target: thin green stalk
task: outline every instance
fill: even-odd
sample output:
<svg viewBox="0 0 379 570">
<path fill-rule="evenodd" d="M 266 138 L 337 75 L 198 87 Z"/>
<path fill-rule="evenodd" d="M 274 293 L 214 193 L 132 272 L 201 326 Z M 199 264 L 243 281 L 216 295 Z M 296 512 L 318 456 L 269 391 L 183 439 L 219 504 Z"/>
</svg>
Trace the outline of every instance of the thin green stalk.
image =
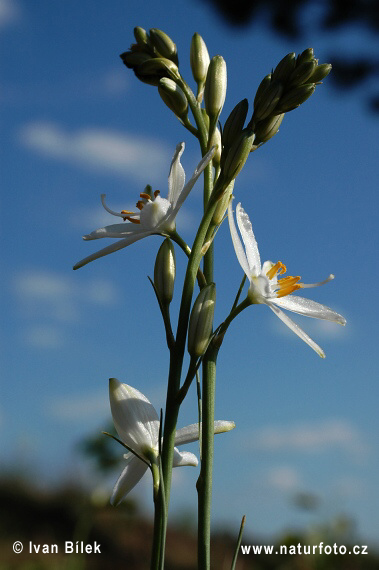
<svg viewBox="0 0 379 570">
<path fill-rule="evenodd" d="M 245 514 L 242 518 L 242 519 L 237 540 L 235 551 L 232 562 L 231 569 L 231 570 L 235 570 L 237 560 L 240 547 L 241 544 L 243 531 L 246 519 L 246 518 Z"/>
</svg>

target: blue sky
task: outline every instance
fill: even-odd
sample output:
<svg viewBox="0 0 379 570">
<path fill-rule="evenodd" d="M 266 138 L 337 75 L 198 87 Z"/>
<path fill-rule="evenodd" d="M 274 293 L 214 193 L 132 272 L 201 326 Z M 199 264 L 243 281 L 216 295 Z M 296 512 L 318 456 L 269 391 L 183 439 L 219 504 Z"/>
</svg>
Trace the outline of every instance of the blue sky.
<svg viewBox="0 0 379 570">
<path fill-rule="evenodd" d="M 177 43 L 183 76 L 190 82 L 189 47 L 193 32 L 203 35 L 211 55 L 222 54 L 228 65 L 228 91 L 222 121 L 242 97 L 252 100 L 259 82 L 286 53 L 313 46 L 321 62 L 328 51 L 353 52 L 363 41 L 367 49 L 377 49 L 377 41 L 357 27 L 330 36 L 310 29 L 306 41 L 289 42 L 275 36 L 261 23 L 242 30 L 229 29 L 208 5 L 193 1 L 128 4 L 120 0 L 53 3 L 0 0 L 0 31 L 6 57 L 2 62 L 2 228 L 5 245 L 2 249 L 2 377 L 0 411 L 2 464 L 33 472 L 36 479 L 52 481 L 74 476 L 85 479 L 89 472 L 74 448 L 83 436 L 101 431 L 110 417 L 106 381 L 111 375 L 138 388 L 159 408 L 164 402 L 167 355 L 160 316 L 147 276 L 151 274 L 160 239 L 156 235 L 73 273 L 72 264 L 95 250 L 97 244 L 82 242 L 81 235 L 111 221 L 100 205 L 100 194 L 106 192 L 109 205 L 115 209 L 132 207 L 147 182 L 165 193 L 170 160 L 178 141 L 186 141 L 183 164 L 189 176 L 201 157 L 195 143 L 161 101 L 155 88 L 139 83 L 118 57 L 133 41 L 133 26 L 163 28 Z M 252 307 L 241 315 L 227 335 L 219 358 L 217 418 L 235 420 L 238 429 L 216 439 L 214 521 L 235 530 L 243 514 L 247 514 L 247 532 L 256 535 L 278 533 L 285 528 L 298 528 L 346 513 L 356 519 L 358 535 L 374 542 L 379 505 L 377 485 L 378 461 L 377 302 L 366 283 L 378 283 L 377 183 L 379 118 L 369 114 L 362 104 L 362 91 L 336 92 L 327 80 L 301 108 L 287 115 L 277 136 L 251 156 L 235 187 L 235 195 L 250 215 L 263 259 L 283 260 L 292 274 L 301 275 L 305 282 L 320 281 L 333 272 L 337 279 L 323 288 L 311 290 L 309 296 L 343 313 L 349 324 L 344 328 L 304 318 L 296 319 L 328 355 L 324 361 L 289 331 L 265 306 Z M 217 320 L 225 316 L 242 277 L 226 224 L 219 230 L 215 264 L 218 295 Z M 197 468 L 175 470 L 173 508 L 195 512 Z M 201 184 L 193 190 L 178 221 L 178 229 L 190 242 L 201 212 Z M 308 516 L 295 510 L 290 500 L 297 491 L 316 493 L 322 499 L 320 512 Z M 196 398 L 191 392 L 180 419 L 181 426 L 196 421 Z M 151 491 L 148 476 L 132 493 L 149 510 Z M 181 281 L 178 276 L 175 295 L 180 296 Z M 184 267 L 178 251 L 179 270 Z"/>
</svg>

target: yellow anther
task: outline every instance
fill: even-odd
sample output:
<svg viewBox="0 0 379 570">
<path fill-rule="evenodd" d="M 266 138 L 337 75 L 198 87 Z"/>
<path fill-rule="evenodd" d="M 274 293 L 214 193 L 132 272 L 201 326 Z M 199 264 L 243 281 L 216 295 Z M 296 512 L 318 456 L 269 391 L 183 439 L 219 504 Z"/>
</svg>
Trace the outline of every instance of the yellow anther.
<svg viewBox="0 0 379 570">
<path fill-rule="evenodd" d="M 130 215 L 134 213 L 131 211 L 125 210 L 121 210 L 121 214 Z"/>
<path fill-rule="evenodd" d="M 142 210 L 144 206 L 144 203 L 140 200 L 136 203 L 136 207 L 140 210 Z"/>
<path fill-rule="evenodd" d="M 292 284 L 294 285 L 289 285 L 285 287 L 281 287 L 277 293 L 276 294 L 277 298 L 283 297 L 288 295 L 297 290 L 301 288 L 301 284 Z"/>
<path fill-rule="evenodd" d="M 288 277 L 280 278 L 280 280 L 278 282 L 279 287 L 287 287 L 291 285 L 296 284 L 302 278 L 299 276 L 294 277 L 290 276 L 286 276 Z"/>
<path fill-rule="evenodd" d="M 146 200 L 151 201 L 151 196 L 148 194 L 144 192 L 142 192 L 141 194 L 140 192 L 140 197 Z"/>
<path fill-rule="evenodd" d="M 135 218 L 133 218 L 130 216 L 125 216 L 124 221 L 127 220 L 135 224 L 140 224 L 140 220 Z"/>
<path fill-rule="evenodd" d="M 160 190 L 156 190 L 155 192 L 154 190 L 154 195 L 155 199 L 160 193 Z"/>
<path fill-rule="evenodd" d="M 286 266 L 281 262 L 279 261 L 271 267 L 271 269 L 266 272 L 266 274 L 270 280 L 271 279 L 277 274 L 280 275 L 285 273 L 286 271 Z"/>
</svg>

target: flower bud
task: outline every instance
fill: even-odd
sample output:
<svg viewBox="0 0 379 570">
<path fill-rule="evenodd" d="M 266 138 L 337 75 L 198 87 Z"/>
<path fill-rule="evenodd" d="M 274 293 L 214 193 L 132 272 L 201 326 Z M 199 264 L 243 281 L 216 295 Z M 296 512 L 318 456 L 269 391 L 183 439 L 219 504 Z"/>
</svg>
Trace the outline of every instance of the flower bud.
<svg viewBox="0 0 379 570">
<path fill-rule="evenodd" d="M 234 180 L 243 167 L 251 151 L 255 136 L 254 132 L 249 128 L 245 128 L 240 134 L 233 144 L 229 151 L 228 151 L 223 169 L 223 175 L 226 183 L 228 184 L 233 180 Z"/>
<path fill-rule="evenodd" d="M 318 83 L 324 79 L 330 72 L 332 68 L 332 64 L 323 64 L 317 65 L 312 75 L 309 77 L 308 82 L 314 83 Z"/>
<path fill-rule="evenodd" d="M 134 28 L 134 34 L 137 44 L 141 46 L 146 46 L 148 43 L 148 35 L 145 29 L 141 27 L 138 26 Z"/>
<path fill-rule="evenodd" d="M 127 67 L 131 69 L 142 64 L 151 59 L 150 55 L 142 51 L 127 51 L 120 55 L 123 62 Z"/>
<path fill-rule="evenodd" d="M 144 82 L 153 85 L 158 85 L 161 78 L 174 76 L 179 78 L 179 72 L 176 64 L 170 60 L 165 58 L 152 58 L 134 68 L 134 72 L 139 79 Z"/>
<path fill-rule="evenodd" d="M 225 147 L 230 148 L 233 143 L 242 131 L 244 126 L 248 110 L 248 103 L 247 99 L 242 99 L 234 108 L 227 119 L 224 125 L 222 136 L 222 142 Z"/>
<path fill-rule="evenodd" d="M 313 48 L 307 48 L 307 49 L 302 52 L 302 53 L 298 55 L 297 60 L 297 65 L 299 65 L 305 62 L 311 61 L 315 59 L 314 56 L 314 52 Z"/>
<path fill-rule="evenodd" d="M 201 83 L 205 82 L 207 76 L 208 68 L 210 63 L 210 59 L 208 51 L 205 43 L 202 37 L 197 33 L 195 33 L 192 38 L 191 42 L 190 55 L 190 61 L 192 72 L 194 78 L 197 83 Z"/>
<path fill-rule="evenodd" d="M 309 82 L 309 79 L 313 73 L 317 65 L 316 60 L 313 60 L 301 63 L 301 64 L 296 66 L 295 70 L 292 73 L 289 79 L 289 83 L 293 86 L 294 85 L 299 86 L 305 83 Z"/>
<path fill-rule="evenodd" d="M 178 117 L 182 117 L 186 115 L 188 111 L 188 102 L 183 92 L 177 84 L 172 80 L 166 77 L 159 80 L 158 89 L 159 93 L 162 99 L 165 103 Z"/>
<path fill-rule="evenodd" d="M 258 103 L 255 104 L 254 109 L 254 117 L 255 121 L 259 121 L 264 119 L 268 117 L 273 114 L 276 107 L 282 95 L 283 91 L 283 85 L 279 82 L 272 80 L 270 84 L 267 88 L 265 92 L 259 99 Z"/>
<path fill-rule="evenodd" d="M 293 52 L 287 55 L 279 62 L 274 71 L 272 75 L 272 79 L 278 81 L 286 82 L 294 69 L 295 69 L 296 61 L 295 53 Z"/>
<path fill-rule="evenodd" d="M 213 147 L 211 146 L 216 146 L 216 150 L 214 154 L 212 159 L 213 163 L 213 165 L 219 165 L 221 160 L 222 146 L 221 134 L 219 129 L 217 126 L 214 130 L 209 143 L 209 148 Z"/>
<path fill-rule="evenodd" d="M 161 30 L 154 28 L 150 30 L 150 39 L 151 43 L 159 54 L 164 58 L 171 60 L 178 65 L 177 49 L 176 45 L 168 35 Z"/>
<path fill-rule="evenodd" d="M 225 101 L 227 85 L 227 76 L 226 63 L 222 56 L 218 55 L 213 57 L 209 65 L 208 71 L 205 84 L 204 98 L 205 102 L 205 108 L 208 115 L 213 118 L 218 117 L 221 111 Z"/>
<path fill-rule="evenodd" d="M 254 108 L 258 105 L 261 99 L 264 95 L 270 84 L 271 84 L 272 75 L 271 73 L 267 75 L 263 78 L 263 79 L 258 87 L 254 100 Z"/>
<path fill-rule="evenodd" d="M 163 305 L 169 305 L 173 297 L 174 285 L 176 270 L 176 264 L 174 247 L 170 239 L 166 238 L 160 247 L 156 259 L 154 269 L 154 284 L 160 300 Z"/>
<path fill-rule="evenodd" d="M 220 225 L 223 220 L 231 198 L 234 186 L 234 179 L 226 189 L 222 195 L 222 196 L 218 201 L 213 215 L 211 224 L 216 226 Z"/>
<path fill-rule="evenodd" d="M 189 322 L 188 339 L 188 351 L 191 356 L 197 358 L 203 355 L 207 347 L 212 332 L 216 290 L 215 284 L 211 283 L 203 288 L 200 292 L 193 306 Z"/>
<path fill-rule="evenodd" d="M 277 113 L 284 113 L 293 110 L 298 107 L 304 102 L 312 95 L 315 90 L 315 84 L 306 84 L 294 88 L 289 91 L 282 97 L 278 106 L 276 110 Z"/>
<path fill-rule="evenodd" d="M 282 121 L 284 117 L 284 113 L 278 115 L 272 116 L 262 121 L 258 122 L 257 126 L 255 130 L 255 137 L 254 144 L 256 145 L 266 142 L 274 136 L 278 131 Z"/>
</svg>

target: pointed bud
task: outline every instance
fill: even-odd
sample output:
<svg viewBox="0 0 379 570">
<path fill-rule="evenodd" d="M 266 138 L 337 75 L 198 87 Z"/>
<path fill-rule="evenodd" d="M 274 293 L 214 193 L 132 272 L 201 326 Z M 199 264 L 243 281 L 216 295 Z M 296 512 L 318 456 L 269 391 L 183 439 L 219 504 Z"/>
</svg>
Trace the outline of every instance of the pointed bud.
<svg viewBox="0 0 379 570">
<path fill-rule="evenodd" d="M 225 101 L 227 85 L 227 74 L 226 63 L 222 56 L 218 55 L 212 58 L 209 66 L 205 84 L 204 97 L 206 111 L 211 118 L 217 118 L 222 110 Z"/>
<path fill-rule="evenodd" d="M 133 69 L 137 77 L 142 81 L 149 84 L 157 86 L 159 84 L 159 80 L 163 77 L 174 77 L 179 78 L 179 72 L 176 64 L 170 60 L 165 58 L 152 58 Z"/>
<path fill-rule="evenodd" d="M 218 200 L 216 208 L 213 215 L 211 224 L 216 226 L 220 225 L 223 220 L 231 198 L 234 186 L 234 179 L 226 189 L 222 195 L 222 197 Z"/>
<path fill-rule="evenodd" d="M 291 75 L 289 79 L 289 83 L 293 86 L 298 86 L 309 82 L 309 79 L 313 73 L 317 65 L 316 60 L 312 59 L 314 60 L 304 62 L 297 66 Z"/>
<path fill-rule="evenodd" d="M 202 37 L 197 33 L 195 33 L 191 40 L 190 57 L 190 61 L 192 72 L 194 78 L 197 83 L 203 83 L 205 82 L 210 62 L 209 54 L 205 43 Z"/>
<path fill-rule="evenodd" d="M 228 184 L 235 179 L 243 167 L 251 151 L 255 136 L 254 132 L 249 128 L 245 128 L 240 134 L 231 147 L 227 154 L 223 168 L 223 175 L 226 183 Z"/>
<path fill-rule="evenodd" d="M 332 69 L 332 65 L 327 63 L 323 64 L 321 64 L 316 67 L 312 75 L 309 77 L 308 82 L 314 83 L 318 83 L 324 79 L 330 72 Z"/>
<path fill-rule="evenodd" d="M 137 44 L 141 46 L 147 46 L 148 42 L 148 35 L 145 29 L 139 26 L 134 28 L 134 34 Z"/>
<path fill-rule="evenodd" d="M 176 64 L 178 64 L 177 49 L 176 45 L 168 35 L 161 30 L 154 28 L 150 30 L 150 39 L 151 43 L 159 54 L 164 58 L 171 60 Z"/>
<path fill-rule="evenodd" d="M 272 80 L 280 81 L 285 83 L 288 79 L 293 70 L 295 69 L 296 61 L 295 53 L 293 52 L 287 55 L 279 62 L 274 71 L 272 75 Z"/>
<path fill-rule="evenodd" d="M 156 258 L 154 270 L 154 285 L 162 305 L 166 306 L 170 304 L 173 297 L 175 276 L 176 272 L 176 264 L 174 247 L 170 239 L 166 238 L 160 247 Z"/>
<path fill-rule="evenodd" d="M 280 103 L 275 111 L 279 113 L 284 113 L 293 110 L 298 107 L 308 99 L 312 95 L 315 90 L 315 84 L 306 84 L 294 88 L 289 91 L 281 98 Z"/>
<path fill-rule="evenodd" d="M 190 318 L 188 334 L 188 351 L 191 356 L 197 358 L 203 355 L 208 345 L 212 331 L 216 291 L 215 284 L 211 283 L 203 288 L 200 292 L 193 306 Z"/>
<path fill-rule="evenodd" d="M 279 82 L 273 80 L 267 88 L 264 94 L 260 97 L 258 102 L 254 106 L 254 121 L 260 121 L 268 117 L 273 114 L 278 103 L 282 95 L 283 91 L 283 85 Z"/>
<path fill-rule="evenodd" d="M 260 143 L 265 143 L 275 135 L 278 131 L 284 117 L 284 113 L 273 116 L 266 119 L 262 121 L 258 122 L 255 132 L 255 137 L 254 144 L 257 145 Z"/>
<path fill-rule="evenodd" d="M 159 80 L 158 89 L 159 93 L 162 99 L 165 103 L 178 117 L 182 117 L 187 115 L 188 109 L 188 102 L 183 92 L 177 84 L 172 80 L 165 77 Z"/>
<path fill-rule="evenodd" d="M 135 69 L 133 68 L 142 64 L 151 59 L 150 55 L 142 51 L 127 51 L 120 55 L 123 62 L 129 69 Z"/>
<path fill-rule="evenodd" d="M 314 60 L 314 52 L 313 48 L 307 48 L 307 49 L 302 52 L 302 53 L 298 55 L 297 60 L 297 65 L 299 65 L 305 62 L 311 61 Z"/>
<path fill-rule="evenodd" d="M 259 104 L 261 99 L 265 95 L 267 90 L 271 83 L 272 78 L 272 74 L 267 74 L 263 79 L 258 87 L 254 100 L 254 108 Z"/>
<path fill-rule="evenodd" d="M 214 167 L 215 166 L 219 165 L 221 160 L 222 146 L 221 134 L 219 129 L 217 126 L 214 130 L 209 143 L 209 148 L 215 146 L 216 148 L 215 152 L 212 159 L 213 163 Z"/>
<path fill-rule="evenodd" d="M 246 98 L 237 104 L 232 111 L 226 121 L 224 125 L 222 136 L 223 145 L 229 149 L 233 143 L 242 131 L 244 126 L 248 110 L 248 102 Z"/>
</svg>

